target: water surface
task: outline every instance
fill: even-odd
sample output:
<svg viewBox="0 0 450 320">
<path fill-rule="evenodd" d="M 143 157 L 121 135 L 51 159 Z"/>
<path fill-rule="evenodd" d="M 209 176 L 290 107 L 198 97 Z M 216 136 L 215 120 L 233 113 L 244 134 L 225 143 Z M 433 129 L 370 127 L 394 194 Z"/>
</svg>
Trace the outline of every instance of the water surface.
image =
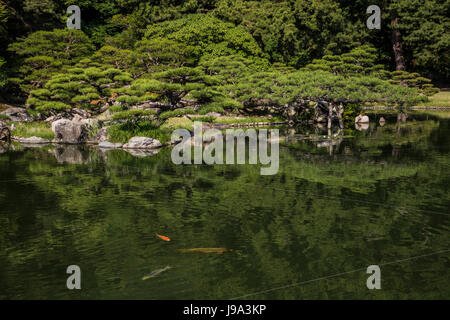
<svg viewBox="0 0 450 320">
<path fill-rule="evenodd" d="M 0 299 L 229 299 L 233 298 L 268 299 L 386 299 L 448 298 L 450 294 L 449 260 L 450 251 L 450 139 L 449 120 L 429 115 L 410 115 L 405 123 L 397 122 L 396 115 L 384 115 L 388 122 L 382 127 L 373 121 L 367 130 L 350 128 L 341 132 L 333 131 L 331 140 L 327 132 L 314 127 L 282 128 L 285 139 L 280 148 L 280 167 L 277 175 L 261 177 L 259 165 L 200 165 L 178 166 L 171 163 L 169 147 L 150 157 L 138 157 L 121 150 L 103 151 L 90 147 L 28 147 L 13 145 L 0 156 Z M 367 290 L 366 267 L 373 264 L 382 266 L 382 290 Z M 66 289 L 66 267 L 78 264 L 82 271 L 82 290 Z M 222 254 L 182 252 L 176 250 L 201 247 L 233 249 Z M 144 282 L 142 276 L 167 266 L 173 267 Z M 173 241 L 167 242 L 155 237 L 156 233 L 170 237 Z"/>
</svg>

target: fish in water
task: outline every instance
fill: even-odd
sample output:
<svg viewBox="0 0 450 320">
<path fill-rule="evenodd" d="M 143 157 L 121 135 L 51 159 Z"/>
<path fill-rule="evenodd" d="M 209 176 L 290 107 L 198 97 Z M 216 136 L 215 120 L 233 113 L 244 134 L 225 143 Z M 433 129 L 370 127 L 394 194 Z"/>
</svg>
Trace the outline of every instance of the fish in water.
<svg viewBox="0 0 450 320">
<path fill-rule="evenodd" d="M 164 268 L 155 270 L 148 274 L 142 277 L 142 280 L 147 280 L 156 276 L 163 272 L 164 272 L 172 268 L 173 267 L 167 266 Z"/>
<path fill-rule="evenodd" d="M 172 240 L 168 237 L 157 234 L 155 235 L 157 236 L 163 240 L 166 241 L 170 241 Z"/>
<path fill-rule="evenodd" d="M 222 254 L 225 252 L 231 252 L 232 250 L 233 249 L 219 248 L 192 248 L 190 249 L 178 249 L 178 252 L 189 253 L 193 252 L 208 253 L 215 253 Z"/>
</svg>

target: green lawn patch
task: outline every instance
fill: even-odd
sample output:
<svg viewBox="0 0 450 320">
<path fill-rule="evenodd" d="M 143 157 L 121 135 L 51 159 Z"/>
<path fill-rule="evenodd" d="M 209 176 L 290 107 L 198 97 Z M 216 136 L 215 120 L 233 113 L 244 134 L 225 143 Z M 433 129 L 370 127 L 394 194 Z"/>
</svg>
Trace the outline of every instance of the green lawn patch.
<svg viewBox="0 0 450 320">
<path fill-rule="evenodd" d="M 450 91 L 442 91 L 430 97 L 428 102 L 424 102 L 418 105 L 422 106 L 439 107 L 450 107 Z"/>
<path fill-rule="evenodd" d="M 13 130 L 12 135 L 20 137 L 28 138 L 33 136 L 42 138 L 50 140 L 54 140 L 54 134 L 51 128 L 51 125 L 44 122 L 33 122 L 31 123 L 17 123 L 15 129 Z"/>
<path fill-rule="evenodd" d="M 113 125 L 108 128 L 109 141 L 113 143 L 127 143 L 132 137 L 139 136 L 147 137 L 156 139 L 163 143 L 170 141 L 171 137 L 171 132 L 166 131 L 160 128 L 155 124 L 151 121 L 145 120 L 146 121 L 134 122 L 128 122 L 121 124 L 117 124 Z"/>
</svg>

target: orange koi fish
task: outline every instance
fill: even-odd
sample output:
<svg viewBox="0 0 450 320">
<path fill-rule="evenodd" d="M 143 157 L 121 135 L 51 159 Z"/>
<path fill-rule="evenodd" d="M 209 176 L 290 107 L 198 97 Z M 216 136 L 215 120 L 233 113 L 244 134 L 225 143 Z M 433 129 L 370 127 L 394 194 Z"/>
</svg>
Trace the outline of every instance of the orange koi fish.
<svg viewBox="0 0 450 320">
<path fill-rule="evenodd" d="M 157 234 L 156 235 L 156 236 L 165 241 L 170 241 L 172 240 L 168 237 Z"/>
</svg>

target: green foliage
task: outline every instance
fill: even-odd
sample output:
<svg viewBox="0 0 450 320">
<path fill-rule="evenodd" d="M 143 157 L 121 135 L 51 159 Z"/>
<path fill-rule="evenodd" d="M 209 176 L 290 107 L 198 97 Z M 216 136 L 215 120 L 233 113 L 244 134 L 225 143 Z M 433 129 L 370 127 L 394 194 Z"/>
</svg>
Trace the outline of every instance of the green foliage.
<svg viewBox="0 0 450 320">
<path fill-rule="evenodd" d="M 156 112 L 152 110 L 129 110 L 125 111 L 117 112 L 112 115 L 112 119 L 116 120 L 121 119 L 125 119 L 135 117 L 146 117 L 151 116 L 156 114 Z"/>
<path fill-rule="evenodd" d="M 28 92 L 34 88 L 42 88 L 47 80 L 54 74 L 68 68 L 70 66 L 75 64 L 85 57 L 92 53 L 93 47 L 88 37 L 80 30 L 56 29 L 52 31 L 39 31 L 32 33 L 27 37 L 19 40 L 9 46 L 8 50 L 23 58 L 23 64 L 18 71 L 20 79 L 18 83 L 24 91 Z"/>
<path fill-rule="evenodd" d="M 432 85 L 430 79 L 421 76 L 417 73 L 411 73 L 404 71 L 395 71 L 391 73 L 391 78 L 390 82 L 395 84 L 402 85 L 409 87 L 417 88 L 420 92 L 428 96 L 431 96 L 439 92 L 440 90 Z"/>
<path fill-rule="evenodd" d="M 344 121 L 352 121 L 354 120 L 356 116 L 360 115 L 362 113 L 363 109 L 360 103 L 350 103 L 345 106 L 343 116 Z"/>
<path fill-rule="evenodd" d="M 187 67 L 181 67 L 179 68 L 173 68 L 166 71 L 149 74 L 132 82 L 130 87 L 119 89 L 114 92 L 122 95 L 117 98 L 118 101 L 130 104 L 152 100 L 156 98 L 164 102 L 168 102 L 176 106 L 188 93 L 195 90 L 200 96 L 202 91 L 208 85 L 214 83 L 213 79 L 205 74 L 199 69 Z"/>
<path fill-rule="evenodd" d="M 409 105 L 416 104 L 424 99 L 418 95 L 417 89 L 391 84 L 384 80 L 374 77 L 353 77 L 345 78 L 337 76 L 325 71 L 298 71 L 290 73 L 282 74 L 270 72 L 257 73 L 246 77 L 239 83 L 233 86 L 223 88 L 232 92 L 231 97 L 242 103 L 248 102 L 252 100 L 267 99 L 273 103 L 279 105 L 283 105 L 287 103 L 293 102 L 301 98 L 316 101 L 321 100 L 342 102 L 347 103 L 354 102 L 383 102 L 388 104 Z"/>
<path fill-rule="evenodd" d="M 162 143 L 170 142 L 170 133 L 164 131 L 159 128 L 157 124 L 147 120 L 141 121 L 128 121 L 122 124 L 116 124 L 108 127 L 109 141 L 114 142 L 127 143 L 132 137 L 137 136 L 142 136 L 157 139 Z"/>
<path fill-rule="evenodd" d="M 137 42 L 135 46 L 135 50 L 139 63 L 145 65 L 145 71 L 148 72 L 162 71 L 165 69 L 192 65 L 194 63 L 194 59 L 193 55 L 194 47 L 186 45 L 182 43 L 164 38 L 153 38 L 149 40 L 145 39 Z"/>
<path fill-rule="evenodd" d="M 313 71 L 318 70 L 328 71 L 336 75 L 352 76 L 361 75 L 370 75 L 377 74 L 384 66 L 375 65 L 376 59 L 376 50 L 373 46 L 365 45 L 353 49 L 349 52 L 341 55 L 326 55 L 320 59 L 316 59 L 310 64 L 305 67 L 305 70 L 309 70 Z"/>
<path fill-rule="evenodd" d="M 222 112 L 235 112 L 262 99 L 281 106 L 299 99 L 326 99 L 348 103 L 372 102 L 389 104 L 408 105 L 426 101 L 418 94 L 431 95 L 437 91 L 427 79 L 414 73 L 392 74 L 387 70 L 390 60 L 392 21 L 397 18 L 396 28 L 401 31 L 409 69 L 434 66 L 444 75 L 448 58 L 448 38 L 444 31 L 449 22 L 443 13 L 446 9 L 442 0 L 432 0 L 433 5 L 418 6 L 418 0 L 398 0 L 383 4 L 383 18 L 388 26 L 380 31 L 368 31 L 365 25 L 366 16 L 362 14 L 370 3 L 365 0 L 354 1 L 318 0 L 268 1 L 219 0 L 161 1 L 145 3 L 134 0 L 83 0 L 79 2 L 67 0 L 62 4 L 52 1 L 22 0 L 8 8 L 0 6 L 0 19 L 7 26 L 0 30 L 0 38 L 13 29 L 8 18 L 15 9 L 15 19 L 24 21 L 25 28 L 37 30 L 31 17 L 49 16 L 45 19 L 46 30 L 51 30 L 52 21 L 64 20 L 61 9 L 70 4 L 78 4 L 83 12 L 83 30 L 55 29 L 51 31 L 23 31 L 13 43 L 7 40 L 9 53 L 16 56 L 10 61 L 8 56 L 9 90 L 16 84 L 28 98 L 27 103 L 37 110 L 63 110 L 74 107 L 98 111 L 104 103 L 116 100 L 126 107 L 151 101 L 158 101 L 178 109 L 190 103 L 200 105 L 199 112 L 205 114 L 211 110 Z M 0 86 L 6 83 L 6 66 L 0 57 Z M 428 43 L 418 44 L 428 31 L 431 35 Z M 419 8 L 417 13 L 412 12 L 415 7 Z M 17 8 L 20 3 L 24 12 Z M 94 43 L 98 49 L 94 53 Z"/>
<path fill-rule="evenodd" d="M 178 19 L 155 24 L 148 26 L 145 36 L 146 39 L 166 38 L 192 47 L 192 55 L 197 58 L 207 59 L 220 56 L 238 54 L 247 57 L 264 57 L 263 52 L 254 39 L 243 27 L 237 27 L 230 23 L 227 23 L 208 14 L 194 14 Z"/>
<path fill-rule="evenodd" d="M 215 112 L 220 113 L 224 112 L 224 108 L 216 104 L 209 104 L 204 106 L 203 106 L 198 110 L 198 114 L 203 115 L 204 115 L 210 112 Z"/>
<path fill-rule="evenodd" d="M 3 65 L 5 64 L 5 60 L 1 57 L 0 58 L 0 88 L 6 84 L 7 82 L 7 75 L 5 71 L 3 69 Z"/>
<path fill-rule="evenodd" d="M 428 76 L 434 74 L 440 76 L 444 79 L 448 79 L 450 72 L 450 37 L 448 32 L 450 25 L 450 18 L 448 1 L 442 0 L 429 0 L 424 2 L 419 0 L 397 0 L 387 2 L 383 14 L 383 19 L 390 22 L 397 17 L 398 20 L 395 26 L 400 32 L 402 36 L 402 43 L 405 56 L 410 71 L 417 71 Z M 391 23 L 386 26 L 392 27 Z"/>
<path fill-rule="evenodd" d="M 34 122 L 30 123 L 17 123 L 12 133 L 15 136 L 28 138 L 34 136 L 50 140 L 53 140 L 54 134 L 51 128 L 51 125 L 44 122 Z"/>
<path fill-rule="evenodd" d="M 171 132 L 176 129 L 181 128 L 192 130 L 193 128 L 193 121 L 186 117 L 173 117 L 175 118 L 170 118 L 165 121 L 161 126 L 161 130 L 163 130 L 166 132 Z"/>
<path fill-rule="evenodd" d="M 217 118 L 213 121 L 216 123 L 225 124 L 246 123 L 258 123 L 262 122 L 265 123 L 283 121 L 283 119 L 274 117 L 273 118 L 261 117 L 244 117 L 240 118 L 232 117 L 219 117 L 221 118 Z"/>
<path fill-rule="evenodd" d="M 228 56 L 223 56 L 208 60 L 204 60 L 199 64 L 199 68 L 208 75 L 213 77 L 218 80 L 219 83 L 224 84 L 230 84 L 235 83 L 242 77 L 251 73 L 259 71 L 266 71 L 269 65 L 267 61 L 262 60 L 248 59 L 238 55 L 232 55 Z"/>
<path fill-rule="evenodd" d="M 216 16 L 242 26 L 256 39 L 259 45 L 270 58 L 271 62 L 282 62 L 291 66 L 299 67 L 325 54 L 338 53 L 351 43 L 352 37 L 345 34 L 346 24 L 345 15 L 338 2 L 330 0 L 284 1 L 271 1 L 267 0 L 259 1 L 223 0 L 218 3 L 217 9 L 213 12 Z M 341 41 L 345 36 L 350 39 L 343 47 Z"/>
<path fill-rule="evenodd" d="M 60 73 L 53 75 L 49 81 L 45 84 L 45 88 L 31 91 L 27 103 L 38 110 L 61 110 L 73 107 L 89 108 L 87 109 L 97 108 L 100 101 L 95 99 L 106 100 L 111 93 L 111 89 L 127 84 L 132 80 L 131 76 L 127 73 L 120 70 L 105 67 L 101 68 L 94 67 L 82 68 L 77 67 L 68 69 L 66 73 Z"/>
</svg>

